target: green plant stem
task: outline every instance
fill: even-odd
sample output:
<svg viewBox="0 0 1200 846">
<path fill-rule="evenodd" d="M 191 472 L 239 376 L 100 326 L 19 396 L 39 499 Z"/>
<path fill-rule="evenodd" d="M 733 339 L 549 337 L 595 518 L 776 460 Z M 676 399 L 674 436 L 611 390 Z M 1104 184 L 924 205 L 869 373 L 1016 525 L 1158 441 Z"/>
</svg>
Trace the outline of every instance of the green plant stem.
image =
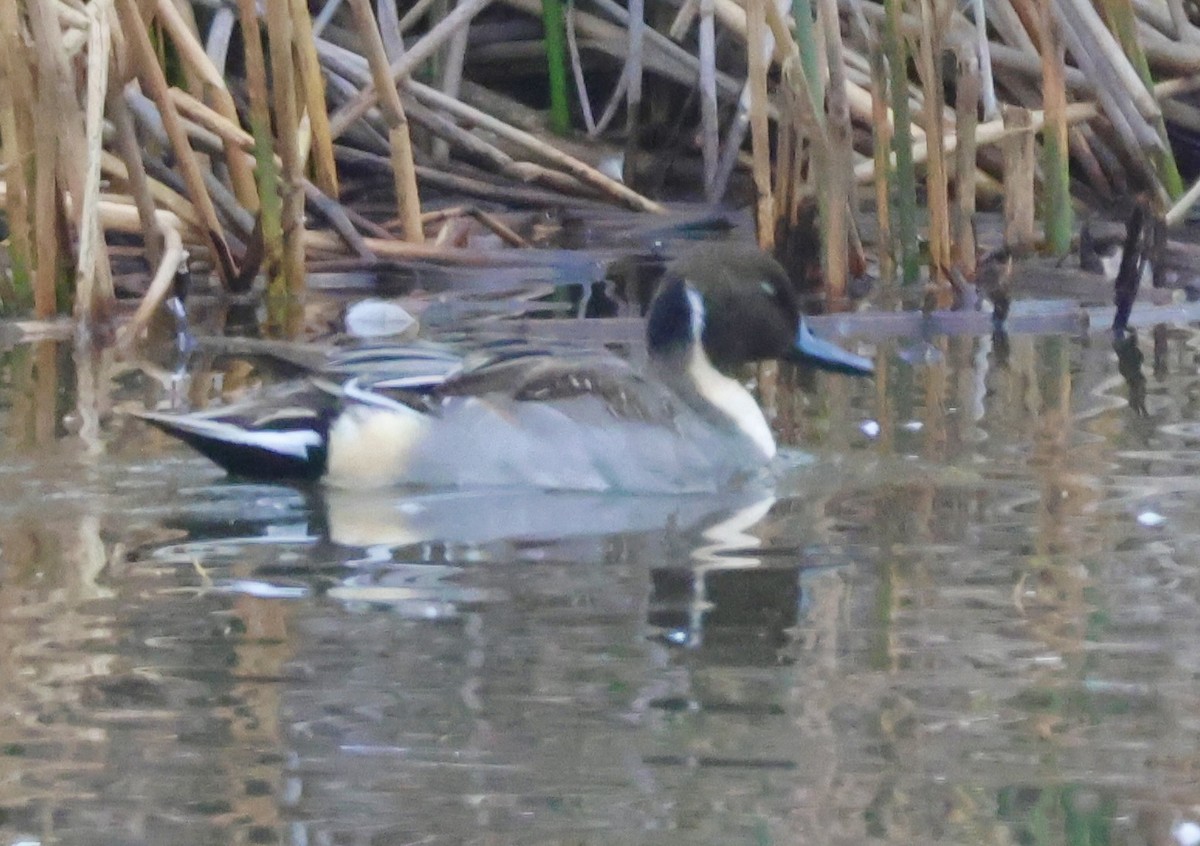
<svg viewBox="0 0 1200 846">
<path fill-rule="evenodd" d="M 545 45 L 547 57 L 550 104 L 550 125 L 554 132 L 565 135 L 570 130 L 570 119 L 567 84 L 567 64 L 564 15 L 561 0 L 542 0 L 543 19 L 545 34 Z"/>
</svg>

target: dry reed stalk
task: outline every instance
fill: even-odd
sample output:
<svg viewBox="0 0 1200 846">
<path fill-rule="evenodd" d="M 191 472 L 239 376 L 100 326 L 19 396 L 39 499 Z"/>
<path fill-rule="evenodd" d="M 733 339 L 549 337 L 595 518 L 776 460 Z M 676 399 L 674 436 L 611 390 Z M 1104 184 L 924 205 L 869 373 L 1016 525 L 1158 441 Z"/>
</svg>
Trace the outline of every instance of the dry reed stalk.
<svg viewBox="0 0 1200 846">
<path fill-rule="evenodd" d="M 775 240 L 787 234 L 791 209 L 801 188 L 801 176 L 796 167 L 798 161 L 796 148 L 801 146 L 793 121 L 789 119 L 795 107 L 791 104 L 792 92 L 788 87 L 781 87 L 780 94 L 783 103 L 782 116 L 776 128 L 775 166 L 773 187 L 774 207 L 774 219 L 772 224 Z"/>
<path fill-rule="evenodd" d="M 570 58 L 577 99 L 580 105 L 586 131 L 590 137 L 596 135 L 596 125 L 587 88 L 582 66 L 582 61 L 576 33 L 576 3 L 572 0 L 568 0 L 564 12 L 564 25 L 566 34 L 568 53 Z"/>
<path fill-rule="evenodd" d="M 1160 82 L 1154 86 L 1153 93 L 1158 100 L 1182 95 L 1200 89 L 1200 75 Z M 1013 132 L 1001 119 L 984 122 L 978 126 L 975 138 L 979 146 L 999 143 Z M 1064 113 L 1066 124 L 1071 125 L 1095 119 L 1102 114 L 1101 106 L 1093 102 L 1076 102 L 1068 105 Z M 855 166 L 855 179 L 861 183 L 870 182 L 874 177 L 875 163 L 867 161 Z M 926 143 L 918 143 L 911 146 L 914 163 L 926 162 L 928 152 Z M 1045 112 L 1040 110 L 1031 110 L 1031 129 L 1035 132 L 1040 131 L 1045 122 Z M 958 143 L 953 135 L 945 139 L 944 145 L 946 152 L 952 152 Z"/>
<path fill-rule="evenodd" d="M 752 170 L 757 196 L 756 209 L 757 237 L 760 247 L 769 252 L 773 251 L 775 246 L 774 202 L 771 184 L 769 126 L 766 110 L 767 96 L 767 53 L 771 48 L 766 26 L 764 5 L 775 0 L 749 0 L 747 9 L 748 71 L 749 112 L 753 163 Z"/>
<path fill-rule="evenodd" d="M 452 98 L 447 97 L 439 91 L 410 79 L 409 87 L 417 98 L 433 108 L 441 109 L 458 119 L 472 124 L 522 147 L 548 163 L 567 172 L 585 184 L 638 210 L 660 213 L 666 210 L 661 205 L 646 198 L 576 158 L 526 132 L 504 123 L 481 111 Z"/>
<path fill-rule="evenodd" d="M 115 295 L 106 244 L 97 214 L 103 142 L 103 123 L 106 95 L 109 85 L 108 76 L 111 41 L 109 23 L 111 0 L 98 0 L 87 7 L 89 17 L 85 112 L 85 142 L 87 155 L 84 170 L 84 183 L 77 222 L 79 237 L 79 252 L 74 309 L 83 327 L 91 327 L 96 319 L 106 319 L 115 301 Z"/>
<path fill-rule="evenodd" d="M 982 104 L 984 119 L 989 120 L 999 117 L 999 107 L 996 95 L 992 67 L 991 47 L 987 35 L 987 18 L 984 0 L 971 0 L 971 4 L 975 39 L 975 52 L 978 64 L 980 97 Z M 1001 3 L 997 4 L 1008 9 L 1007 4 Z"/>
<path fill-rule="evenodd" d="M 954 200 L 952 209 L 951 234 L 954 265 L 968 278 L 974 278 L 976 267 L 976 242 L 973 222 L 976 208 L 976 138 L 982 81 L 981 64 L 972 46 L 968 44 L 957 49 L 956 131 L 955 136 L 957 141 L 954 164 Z"/>
<path fill-rule="evenodd" d="M 599 117 L 595 122 L 591 130 L 592 137 L 596 137 L 605 131 L 616 115 L 620 104 L 625 96 L 628 89 L 629 81 L 628 67 L 629 55 L 626 50 L 624 64 L 616 86 L 610 94 L 608 100 Z"/>
<path fill-rule="evenodd" d="M 1097 196 L 1104 198 L 1112 198 L 1116 196 L 1113 184 L 1108 175 L 1096 150 L 1095 134 L 1087 131 L 1087 127 L 1068 128 L 1070 148 L 1074 159 L 1079 165 L 1084 175 L 1084 179 Z"/>
<path fill-rule="evenodd" d="M 887 284 L 895 280 L 895 247 L 891 227 L 890 170 L 889 164 L 892 139 L 892 125 L 889 113 L 889 80 L 881 39 L 876 28 L 871 41 L 871 66 L 873 118 L 874 183 L 877 225 L 877 250 L 881 277 Z"/>
<path fill-rule="evenodd" d="M 917 213 L 915 164 L 908 96 L 908 79 L 907 75 L 908 51 L 904 36 L 902 5 L 901 0 L 885 0 L 884 49 L 890 74 L 889 87 L 892 96 L 893 128 L 893 153 L 895 157 L 895 168 L 893 182 L 897 206 L 897 233 L 900 249 L 901 280 L 905 284 L 914 284 L 920 274 L 916 224 Z"/>
<path fill-rule="evenodd" d="M 928 153 L 926 168 L 926 202 L 928 209 L 928 241 L 930 256 L 930 280 L 937 285 L 941 308 L 949 304 L 943 298 L 949 291 L 943 285 L 951 264 L 949 205 L 942 118 L 943 108 L 943 90 L 940 56 L 942 51 L 943 35 L 931 0 L 920 0 L 922 36 L 918 45 L 917 70 L 924 88 L 924 106 L 923 115 Z"/>
<path fill-rule="evenodd" d="M 1112 127 L 1119 145 L 1132 155 L 1135 168 L 1142 157 L 1139 135 L 1130 122 L 1131 109 L 1123 108 L 1112 87 L 1102 75 L 1100 60 L 1090 52 L 1070 19 L 1060 13 L 1058 17 L 1061 35 L 1065 44 L 1075 61 L 1085 73 L 1096 82 L 1094 90 L 1098 102 Z M 1141 116 L 1132 111 L 1133 123 L 1144 125 L 1145 130 L 1150 131 Z M 1142 173 L 1149 173 L 1149 167 L 1142 167 Z"/>
<path fill-rule="evenodd" d="M 327 221 L 349 249 L 361 258 L 370 261 L 376 260 L 375 254 L 368 248 L 344 209 L 337 201 L 327 196 L 314 184 L 306 179 L 303 183 L 303 188 L 307 202 Z"/>
<path fill-rule="evenodd" d="M 222 7 L 214 11 L 206 36 L 205 49 L 206 54 L 218 71 L 224 73 L 228 57 L 228 53 L 237 19 L 234 10 L 228 7 Z"/>
<path fill-rule="evenodd" d="M 238 124 L 230 121 L 223 115 L 209 107 L 186 92 L 177 88 L 172 88 L 170 92 L 172 101 L 189 127 L 195 127 L 205 130 L 220 139 L 221 146 L 238 152 L 242 161 L 252 163 L 255 146 L 255 138 Z M 276 166 L 280 165 L 280 160 L 275 157 Z"/>
<path fill-rule="evenodd" d="M 284 251 L 280 175 L 283 163 L 276 164 L 272 141 L 270 104 L 262 33 L 255 0 L 237 0 L 238 19 L 242 37 L 247 92 L 249 101 L 249 127 L 254 140 L 255 180 L 258 187 L 259 205 L 260 255 L 255 262 L 264 265 L 268 278 L 275 278 L 282 268 Z M 248 288 L 249 279 L 242 279 L 243 284 Z"/>
<path fill-rule="evenodd" d="M 1176 226 L 1184 220 L 1187 215 L 1200 199 L 1200 179 L 1187 190 L 1187 191 L 1168 211 L 1164 217 L 1165 222 L 1168 227 Z"/>
<path fill-rule="evenodd" d="M 304 211 L 302 184 L 303 175 L 298 132 L 299 128 L 298 99 L 293 53 L 294 34 L 289 0 L 266 0 L 266 14 L 276 146 L 282 163 L 280 190 L 282 197 L 281 221 L 283 240 L 281 268 L 282 279 L 271 279 L 268 286 L 269 311 L 276 311 L 270 320 L 279 327 L 291 323 L 287 316 L 290 312 L 285 300 L 299 298 L 305 290 Z"/>
<path fill-rule="evenodd" d="M 743 43 L 748 43 L 748 29 L 746 8 L 736 0 L 714 0 L 714 10 L 717 20 Z M 772 47 L 769 54 L 773 62 L 782 63 L 786 58 L 787 54 L 784 43 L 777 41 Z"/>
<path fill-rule="evenodd" d="M 1066 120 L 1067 96 L 1064 71 L 1065 53 L 1051 7 L 1054 0 L 1038 0 L 1038 31 L 1043 68 L 1043 83 L 1042 87 L 1045 121 L 1042 133 L 1043 143 L 1043 187 L 1045 199 L 1043 205 L 1044 231 L 1047 245 L 1055 255 L 1064 255 L 1070 250 L 1073 228 L 1073 213 L 1070 194 L 1068 131 Z"/>
<path fill-rule="evenodd" d="M 114 129 L 114 145 L 125 169 L 123 181 L 138 210 L 142 222 L 143 248 L 151 266 L 156 266 L 161 259 L 162 249 L 162 235 L 157 230 L 154 217 L 155 205 L 142 157 L 141 148 L 137 138 L 133 120 L 119 85 L 114 78 L 110 80 L 106 111 Z"/>
<path fill-rule="evenodd" d="M 648 28 L 645 33 L 646 61 L 652 56 L 659 58 L 658 72 L 684 85 L 693 85 L 701 67 L 696 56 L 652 28 Z M 595 48 L 621 59 L 627 56 L 627 37 L 624 29 L 594 15 L 576 11 L 575 20 L 579 33 L 590 40 Z M 743 84 L 727 74 L 717 71 L 716 78 L 718 90 L 724 97 L 733 98 L 740 96 Z M 611 0 L 595 0 L 597 7 L 624 25 L 628 20 L 628 10 Z M 505 5 L 536 17 L 541 17 L 540 0 L 504 0 Z"/>
<path fill-rule="evenodd" d="M 398 28 L 401 33 L 405 33 L 415 25 L 429 10 L 437 0 L 417 0 L 407 12 L 399 19 Z"/>
<path fill-rule="evenodd" d="M 27 0 L 26 6 L 31 33 L 37 46 L 38 87 L 45 90 L 47 95 L 46 105 L 52 105 L 51 117 L 59 124 L 55 145 L 58 151 L 55 168 L 63 187 L 75 198 L 82 197 L 86 159 L 86 146 L 84 136 L 84 116 L 77 96 L 75 69 L 60 27 L 54 0 Z"/>
<path fill-rule="evenodd" d="M 781 76 L 784 84 L 791 88 L 796 97 L 794 116 L 803 135 L 814 144 L 818 155 L 823 155 L 829 144 L 824 127 L 824 110 L 821 104 L 823 100 L 816 95 L 822 89 L 820 79 L 814 79 L 807 69 L 807 62 L 801 54 L 799 46 L 792 37 L 782 13 L 774 3 L 766 3 L 766 21 L 776 42 L 782 45 L 787 54 L 781 66 Z"/>
<path fill-rule="evenodd" d="M 1036 167 L 1033 121 L 1030 111 L 1016 106 L 1005 106 L 1002 112 L 1006 125 L 1012 132 L 1003 145 L 1005 198 L 1004 207 L 1004 240 L 1006 245 L 1018 249 L 1031 247 L 1035 241 L 1034 223 L 1035 212 L 1034 178 Z"/>
<path fill-rule="evenodd" d="M 433 241 L 433 245 L 440 249 L 452 248 L 459 249 L 465 248 L 469 233 L 469 222 L 461 218 L 452 218 L 443 223 Z"/>
<path fill-rule="evenodd" d="M 393 3 L 377 4 L 376 12 L 378 28 L 384 45 L 385 53 L 388 57 L 389 62 L 397 59 L 404 53 L 405 47 L 397 5 Z"/>
<path fill-rule="evenodd" d="M 29 292 L 34 281 L 33 276 L 37 264 L 32 217 L 32 159 L 34 147 L 32 97 L 35 93 L 16 3 L 0 3 L 0 172 L 9 186 L 5 208 L 9 232 L 8 253 L 14 282 L 19 293 Z"/>
<path fill-rule="evenodd" d="M 563 193 L 592 195 L 587 187 L 567 174 L 529 162 L 519 162 L 507 153 L 464 128 L 459 126 L 439 112 L 413 101 L 407 110 L 412 119 L 437 137 L 463 149 L 470 155 L 482 160 L 501 174 L 520 182 L 538 182 Z"/>
<path fill-rule="evenodd" d="M 233 124 L 239 122 L 235 104 L 221 73 L 197 39 L 193 27 L 182 15 L 173 0 L 157 0 L 155 6 L 157 18 L 171 38 L 183 65 L 203 82 L 203 88 L 211 99 L 214 109 Z M 258 197 L 252 171 L 243 157 L 237 151 L 226 149 L 225 157 L 231 183 L 240 203 L 252 211 L 258 208 Z"/>
<path fill-rule="evenodd" d="M 1088 0 L 1062 0 L 1053 4 L 1065 43 L 1078 64 L 1095 84 L 1097 97 L 1115 128 L 1129 134 L 1125 144 L 1132 155 L 1139 157 L 1146 151 L 1155 151 L 1161 147 L 1161 141 L 1148 119 L 1162 116 L 1157 105 L 1116 41 Z"/>
<path fill-rule="evenodd" d="M 700 12 L 701 0 L 685 0 L 679 7 L 675 16 L 668 28 L 667 36 L 675 41 L 682 41 L 687 35 Z"/>
<path fill-rule="evenodd" d="M 328 196 L 336 198 L 339 192 L 338 177 L 334 160 L 329 117 L 324 93 L 325 85 L 316 51 L 312 23 L 305 0 L 292 0 L 290 5 L 294 39 L 293 45 L 311 133 L 311 147 L 315 184 Z"/>
<path fill-rule="evenodd" d="M 104 151 L 101 157 L 102 172 L 107 178 L 121 182 L 138 208 L 142 208 L 137 198 L 141 193 L 130 188 L 137 177 L 132 174 L 140 171 L 149 203 L 148 209 L 153 219 L 154 209 L 161 207 L 183 222 L 183 226 L 188 232 L 195 233 L 197 237 L 202 237 L 204 228 L 193 204 L 187 199 L 162 182 L 146 176 L 143 159 L 139 156 L 137 169 L 130 169 L 123 160 Z"/>
<path fill-rule="evenodd" d="M 201 93 L 205 87 L 205 82 L 201 77 L 196 67 L 191 62 L 183 61 L 176 67 L 176 72 L 183 75 L 183 87 L 192 92 Z M 199 28 L 197 23 L 192 5 L 188 0 L 170 0 L 176 7 L 175 13 L 180 17 L 185 27 L 193 39 L 198 39 Z M 167 53 L 164 45 L 160 45 L 160 53 L 165 67 L 167 61 Z M 161 15 L 161 11 L 153 13 L 156 17 Z"/>
<path fill-rule="evenodd" d="M 442 69 L 441 89 L 447 96 L 458 98 L 460 93 L 468 41 L 469 27 L 465 26 L 455 32 L 446 48 L 446 54 Z M 446 164 L 449 160 L 450 149 L 447 140 L 439 138 L 435 140 L 432 151 L 432 161 L 437 164 Z"/>
<path fill-rule="evenodd" d="M 836 0 L 818 0 L 817 13 L 827 57 L 829 76 L 826 90 L 828 151 L 820 178 L 825 182 L 821 189 L 824 248 L 824 269 L 826 301 L 832 305 L 843 303 L 849 275 L 848 262 L 851 223 L 849 217 L 850 205 L 853 200 L 854 186 L 851 177 L 853 158 L 853 142 L 849 107 L 846 97 L 844 56 Z"/>
<path fill-rule="evenodd" d="M 1087 36 L 1085 42 L 1099 50 L 1107 66 L 1119 81 L 1119 85 L 1138 112 L 1148 120 L 1162 115 L 1157 105 L 1142 79 L 1122 49 L 1116 37 L 1101 18 L 1094 6 L 1084 0 L 1061 0 L 1054 5 L 1065 14 L 1070 14 L 1073 21 L 1082 26 Z"/>
<path fill-rule="evenodd" d="M 179 230 L 160 219 L 158 227 L 164 238 L 164 249 L 162 258 L 153 277 L 134 314 L 118 333 L 117 341 L 118 347 L 129 348 L 149 323 L 171 290 L 176 274 L 186 258 Z"/>
<path fill-rule="evenodd" d="M 529 242 L 501 220 L 494 214 L 473 207 L 468 210 L 468 214 L 493 233 L 509 246 L 519 248 L 530 248 Z"/>
<path fill-rule="evenodd" d="M 448 41 L 459 28 L 467 26 L 477 13 L 487 6 L 492 0 L 464 0 L 459 5 L 406 51 L 404 55 L 390 65 L 388 75 L 393 89 L 409 75 L 413 69 L 429 58 Z M 337 139 L 353 123 L 363 116 L 377 101 L 379 94 L 376 85 L 369 85 L 361 91 L 357 97 L 337 110 L 330 120 L 332 137 Z"/>
<path fill-rule="evenodd" d="M 1109 22 L 1131 66 L 1137 74 L 1144 89 L 1149 90 L 1153 85 L 1153 78 L 1139 34 L 1133 8 L 1130 0 L 1104 0 L 1103 4 Z M 1155 168 L 1169 197 L 1177 197 L 1183 193 L 1183 183 L 1172 150 L 1161 111 L 1155 101 L 1156 114 L 1147 116 L 1161 140 L 1161 148 L 1154 155 Z"/>
<path fill-rule="evenodd" d="M 351 8 L 363 43 L 376 90 L 380 95 L 381 106 L 390 125 L 389 144 L 394 173 L 396 198 L 403 236 L 407 241 L 418 243 L 424 240 L 424 232 L 421 223 L 420 201 L 417 189 L 408 120 L 395 83 L 392 79 L 380 35 L 368 0 L 350 0 Z"/>
<path fill-rule="evenodd" d="M 1166 0 L 1171 26 L 1171 31 L 1167 33 L 1172 35 L 1175 39 L 1196 44 L 1200 39 L 1185 10 L 1183 0 Z"/>
<path fill-rule="evenodd" d="M 441 247 L 429 241 L 421 243 L 411 243 L 392 238 L 384 239 L 365 237 L 366 246 L 384 260 L 423 260 L 468 267 L 494 268 L 499 267 L 513 267 L 528 268 L 530 264 L 539 262 L 540 250 L 518 250 L 508 249 L 488 250 L 476 248 Z M 307 248 L 313 253 L 324 251 L 335 255 L 343 253 L 338 237 L 332 233 L 309 229 L 305 234 Z M 554 261 L 551 256 L 542 256 L 541 261 Z"/>
<path fill-rule="evenodd" d="M 117 196 L 101 194 L 97 207 L 98 217 L 104 230 L 133 234 L 138 234 L 143 230 L 136 207 L 127 196 Z M 173 226 L 183 234 L 184 230 L 183 222 L 171 212 L 159 209 L 155 212 L 156 224 Z M 7 195 L 5 183 L 0 182 L 0 204 L 4 201 Z M 202 236 L 193 228 L 198 234 L 187 242 L 195 244 L 202 244 Z"/>
<path fill-rule="evenodd" d="M 55 68 L 47 46 L 39 40 L 33 18 L 43 17 L 36 9 L 38 2 L 30 10 L 31 28 L 34 32 L 34 47 L 38 56 L 38 83 L 35 88 L 32 109 L 34 133 L 33 166 L 35 174 L 32 223 L 36 234 L 37 253 L 33 296 L 35 317 L 46 318 L 56 313 L 56 296 L 62 252 L 66 245 L 61 237 L 64 229 L 56 186 L 56 173 L 59 156 L 59 124 L 54 119 L 60 115 L 58 99 L 55 94 Z"/>
<path fill-rule="evenodd" d="M 262 48 L 262 36 L 257 11 L 254 0 L 238 0 L 239 22 L 242 34 L 247 92 L 250 108 L 251 135 L 257 140 L 263 132 L 270 132 L 270 110 L 265 58 Z M 261 184 L 261 174 L 256 180 Z"/>
<path fill-rule="evenodd" d="M 204 232 L 222 282 L 228 287 L 236 274 L 234 262 L 210 197 L 206 191 L 199 165 L 189 143 L 181 120 L 171 102 L 167 83 L 151 44 L 145 24 L 138 11 L 135 0 L 116 0 L 119 17 L 130 48 L 130 58 L 143 85 L 157 105 L 191 200 L 204 223 Z"/>
<path fill-rule="evenodd" d="M 626 96 L 626 140 L 623 167 L 623 178 L 626 184 L 635 185 L 640 171 L 639 165 L 643 78 L 643 46 L 647 29 L 644 19 L 645 0 L 627 0 L 629 18 L 627 23 L 628 43 L 628 59 L 626 69 L 628 80 Z"/>
<path fill-rule="evenodd" d="M 714 191 L 716 172 L 719 156 L 719 127 L 716 76 L 715 34 L 714 21 L 714 0 L 699 0 L 698 58 L 700 63 L 699 80 L 701 115 L 701 143 L 704 177 L 705 198 L 710 203 L 715 201 Z"/>
</svg>

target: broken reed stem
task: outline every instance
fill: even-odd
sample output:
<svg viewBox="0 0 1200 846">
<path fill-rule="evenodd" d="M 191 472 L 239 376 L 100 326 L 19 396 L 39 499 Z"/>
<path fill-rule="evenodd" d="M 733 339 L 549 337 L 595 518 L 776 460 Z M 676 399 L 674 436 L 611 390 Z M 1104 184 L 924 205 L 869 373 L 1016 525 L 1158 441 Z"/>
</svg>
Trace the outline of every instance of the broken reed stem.
<svg viewBox="0 0 1200 846">
<path fill-rule="evenodd" d="M 297 102 L 296 80 L 292 49 L 294 34 L 289 0 L 266 0 L 266 15 L 276 144 L 282 165 L 280 185 L 281 195 L 282 258 L 279 275 L 268 281 L 268 303 L 269 321 L 277 327 L 290 324 L 287 300 L 298 298 L 305 291 L 304 210 Z"/>
<path fill-rule="evenodd" d="M 773 197 L 770 176 L 770 161 L 769 124 L 766 111 L 767 95 L 767 53 L 770 49 L 766 27 L 764 5 L 775 0 L 750 0 L 747 9 L 748 39 L 748 76 L 749 108 L 753 164 L 752 168 L 757 197 L 756 217 L 759 246 L 770 252 L 774 249 L 774 226 Z"/>
<path fill-rule="evenodd" d="M 1034 223 L 1035 219 L 1034 181 L 1036 161 L 1032 118 L 1029 111 L 1019 107 L 1006 105 L 1002 110 L 1003 118 L 1011 133 L 1003 143 L 1004 165 L 1004 245 L 1020 250 L 1032 247 L 1035 241 Z"/>
<path fill-rule="evenodd" d="M 1073 211 L 1071 203 L 1069 177 L 1070 158 L 1066 117 L 1067 99 L 1064 68 L 1065 54 L 1052 9 L 1053 0 L 1038 0 L 1039 37 L 1043 74 L 1043 97 L 1045 121 L 1042 131 L 1043 150 L 1044 232 L 1047 245 L 1054 255 L 1063 256 L 1070 250 L 1073 231 Z"/>
<path fill-rule="evenodd" d="M 408 120 L 387 62 L 381 37 L 373 16 L 369 0 L 350 0 L 351 9 L 366 50 L 366 56 L 381 103 L 389 124 L 389 147 L 394 173 L 396 198 L 403 236 L 407 241 L 419 244 L 424 238 Z"/>
</svg>

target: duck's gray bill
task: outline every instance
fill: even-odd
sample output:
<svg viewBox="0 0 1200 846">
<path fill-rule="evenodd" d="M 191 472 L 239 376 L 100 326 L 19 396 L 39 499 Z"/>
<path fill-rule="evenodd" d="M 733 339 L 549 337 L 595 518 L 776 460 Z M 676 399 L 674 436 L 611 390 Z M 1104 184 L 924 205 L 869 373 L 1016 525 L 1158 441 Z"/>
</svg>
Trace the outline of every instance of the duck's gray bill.
<svg viewBox="0 0 1200 846">
<path fill-rule="evenodd" d="M 850 352 L 835 344 L 817 337 L 809 329 L 805 322 L 801 320 L 794 343 L 792 360 L 807 363 L 826 370 L 853 375 L 873 375 L 874 367 L 870 359 Z"/>
</svg>

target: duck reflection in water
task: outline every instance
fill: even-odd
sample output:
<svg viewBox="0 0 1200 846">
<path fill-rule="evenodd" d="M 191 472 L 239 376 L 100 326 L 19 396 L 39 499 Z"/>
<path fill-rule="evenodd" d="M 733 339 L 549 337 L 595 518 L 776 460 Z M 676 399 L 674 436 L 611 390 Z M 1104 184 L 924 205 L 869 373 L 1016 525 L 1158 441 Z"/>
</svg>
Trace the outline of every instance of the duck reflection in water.
<svg viewBox="0 0 1200 846">
<path fill-rule="evenodd" d="M 802 550 L 764 546 L 761 536 L 777 503 L 774 493 L 763 488 L 709 496 L 625 496 L 521 490 L 449 491 L 416 493 L 321 490 L 302 493 L 291 488 L 219 483 L 205 494 L 217 500 L 191 520 L 177 524 L 191 539 L 140 553 L 158 559 L 202 562 L 212 589 L 294 601 L 321 595 L 357 608 L 385 610 L 405 617 L 434 620 L 458 617 L 463 605 L 512 601 L 509 581 L 491 578 L 487 563 L 577 562 L 592 568 L 609 568 L 617 559 L 647 568 L 649 587 L 647 618 L 656 639 L 672 647 L 699 651 L 743 664 L 771 664 L 804 606 L 800 579 L 807 568 Z M 288 502 L 282 515 L 277 507 L 255 515 L 255 504 L 273 500 Z M 222 576 L 236 567 L 239 577 Z"/>
</svg>

